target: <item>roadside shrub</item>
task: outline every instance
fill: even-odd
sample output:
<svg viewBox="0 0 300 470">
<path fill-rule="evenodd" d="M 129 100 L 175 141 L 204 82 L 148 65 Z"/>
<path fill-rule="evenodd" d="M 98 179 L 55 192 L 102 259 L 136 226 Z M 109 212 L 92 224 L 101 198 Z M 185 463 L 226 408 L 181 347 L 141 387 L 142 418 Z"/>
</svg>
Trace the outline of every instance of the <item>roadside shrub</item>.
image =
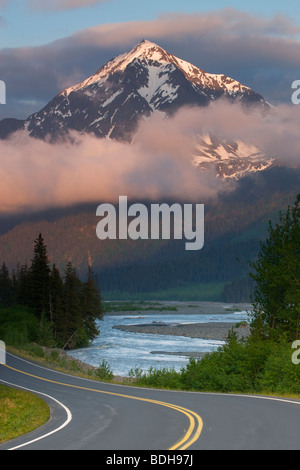
<svg viewBox="0 0 300 470">
<path fill-rule="evenodd" d="M 277 394 L 285 394 L 289 393 L 300 394 L 300 365 L 294 364 L 292 361 L 292 355 L 293 351 L 291 348 L 291 343 L 284 343 L 278 345 L 268 357 L 265 365 L 264 372 L 261 378 L 261 388 Z"/>
<path fill-rule="evenodd" d="M 108 365 L 107 361 L 103 360 L 100 365 L 98 369 L 96 371 L 96 375 L 99 379 L 104 380 L 111 380 L 113 377 L 113 373 L 110 369 L 109 364 Z"/>
<path fill-rule="evenodd" d="M 247 393 L 261 390 L 261 378 L 264 372 L 265 365 L 274 347 L 270 341 L 254 341 L 251 337 L 243 341 L 238 341 L 235 335 L 233 334 L 228 337 L 227 343 L 216 351 L 205 355 L 201 360 L 190 359 L 189 363 L 181 372 L 181 383 L 184 389 L 189 389 L 203 391 L 228 392 L 236 392 Z"/>
<path fill-rule="evenodd" d="M 16 346 L 22 346 L 30 342 L 38 341 L 39 337 L 39 331 L 40 327 L 39 322 L 31 310 L 21 306 L 16 306 L 0 310 L 0 337 L 7 345 Z"/>
</svg>

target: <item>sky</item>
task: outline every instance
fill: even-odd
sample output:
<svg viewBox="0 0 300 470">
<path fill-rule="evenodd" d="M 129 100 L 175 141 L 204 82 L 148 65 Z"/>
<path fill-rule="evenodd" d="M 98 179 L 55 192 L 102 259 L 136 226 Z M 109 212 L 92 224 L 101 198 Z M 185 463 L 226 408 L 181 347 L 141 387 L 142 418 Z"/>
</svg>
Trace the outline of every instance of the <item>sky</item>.
<svg viewBox="0 0 300 470">
<path fill-rule="evenodd" d="M 290 101 L 292 82 L 300 78 L 300 3 L 295 0 L 252 1 L 246 2 L 217 0 L 210 2 L 191 0 L 185 2 L 174 0 L 143 2 L 130 0 L 0 0 L 0 79 L 6 83 L 6 105 L 0 104 L 0 118 L 11 117 L 22 119 L 39 110 L 58 93 L 68 86 L 76 84 L 91 75 L 101 66 L 116 55 L 128 51 L 144 38 L 157 43 L 175 55 L 190 62 L 208 72 L 225 74 L 251 87 L 273 104 Z"/>
<path fill-rule="evenodd" d="M 193 150 L 190 128 L 197 128 L 199 133 L 207 123 L 229 139 L 239 139 L 256 146 L 268 155 L 286 157 L 292 165 L 299 164 L 300 147 L 299 138 L 300 106 L 292 104 L 292 83 L 300 78 L 300 4 L 298 0 L 240 2 L 219 0 L 208 2 L 189 0 L 185 2 L 174 0 L 143 2 L 130 0 L 0 0 L 0 80 L 6 84 L 6 104 L 0 104 L 0 119 L 7 118 L 24 119 L 42 108 L 61 91 L 84 80 L 112 58 L 131 49 L 144 38 L 156 43 L 178 57 L 192 63 L 207 72 L 224 74 L 237 80 L 260 94 L 277 109 L 273 115 L 263 118 L 246 113 L 237 106 L 229 107 L 223 104 L 211 106 L 204 114 L 198 111 L 185 110 L 162 126 L 153 117 L 140 131 L 134 145 L 130 146 L 89 136 L 78 137 L 76 146 L 41 142 L 22 134 L 0 143 L 0 211 L 5 213 L 93 200 L 104 201 L 122 193 L 136 197 L 143 192 L 148 197 L 179 197 L 178 188 L 192 199 L 196 196 L 201 201 L 201 195 L 213 194 L 220 189 L 214 175 L 207 175 L 199 180 L 187 159 Z"/>
<path fill-rule="evenodd" d="M 180 1 L 176 0 L 142 2 L 135 0 L 10 0 L 0 0 L 2 23 L 2 47 L 11 47 L 41 45 L 71 35 L 79 30 L 101 24 L 147 20 L 155 20 L 158 16 L 171 13 L 199 13 L 231 7 L 266 17 L 276 14 L 282 14 L 300 21 L 300 6 L 298 0 L 288 0 L 284 2 L 277 0 L 263 2 L 256 0 L 249 2 L 243 2 L 236 0 L 229 2 L 222 0 L 216 0 L 212 2 L 205 2 L 197 0 Z"/>
</svg>

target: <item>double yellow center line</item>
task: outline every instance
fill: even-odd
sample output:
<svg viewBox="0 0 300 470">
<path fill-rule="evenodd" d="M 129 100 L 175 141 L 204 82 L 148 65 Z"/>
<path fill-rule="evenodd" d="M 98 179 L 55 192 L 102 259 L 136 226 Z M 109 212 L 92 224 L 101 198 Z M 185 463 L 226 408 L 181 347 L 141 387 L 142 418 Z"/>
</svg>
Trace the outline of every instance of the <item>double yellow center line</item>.
<svg viewBox="0 0 300 470">
<path fill-rule="evenodd" d="M 17 369 L 7 365 L 5 366 L 15 371 L 32 377 L 41 380 L 61 385 L 67 387 L 75 388 L 83 390 L 90 391 L 103 394 L 112 395 L 124 398 L 147 402 L 170 408 L 183 414 L 188 418 L 189 422 L 189 426 L 183 437 L 175 444 L 167 450 L 184 450 L 191 446 L 199 437 L 201 433 L 203 427 L 203 423 L 201 418 L 198 414 L 193 411 L 187 409 L 180 406 L 152 399 L 144 398 L 100 390 L 95 389 L 61 382 L 52 380 L 31 374 Z"/>
</svg>

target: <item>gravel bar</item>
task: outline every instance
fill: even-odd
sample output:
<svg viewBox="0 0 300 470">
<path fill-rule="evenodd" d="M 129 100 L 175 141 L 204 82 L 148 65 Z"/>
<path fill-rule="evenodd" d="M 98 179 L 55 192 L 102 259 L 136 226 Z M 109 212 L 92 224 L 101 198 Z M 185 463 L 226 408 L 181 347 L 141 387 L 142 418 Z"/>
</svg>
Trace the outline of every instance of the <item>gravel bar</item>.
<svg viewBox="0 0 300 470">
<path fill-rule="evenodd" d="M 168 324 L 161 322 L 154 322 L 150 324 L 138 325 L 117 325 L 113 327 L 123 331 L 138 333 L 158 334 L 162 335 L 183 336 L 187 337 L 217 340 L 225 341 L 229 333 L 233 327 L 233 330 L 239 339 L 243 337 L 248 336 L 250 331 L 249 326 L 244 326 L 235 327 L 235 323 L 227 322 L 213 322 L 203 323 L 181 324 Z"/>
</svg>

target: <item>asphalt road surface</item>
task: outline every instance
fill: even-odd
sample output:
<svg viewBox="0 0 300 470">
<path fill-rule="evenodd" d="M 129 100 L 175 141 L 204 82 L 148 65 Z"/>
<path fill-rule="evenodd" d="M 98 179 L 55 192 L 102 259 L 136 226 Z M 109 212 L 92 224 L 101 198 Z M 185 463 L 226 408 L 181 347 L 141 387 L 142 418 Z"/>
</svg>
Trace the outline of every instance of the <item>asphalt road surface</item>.
<svg viewBox="0 0 300 470">
<path fill-rule="evenodd" d="M 77 450 L 136 451 L 141 450 L 158 451 L 233 450 L 300 450 L 300 400 L 254 396 L 156 390 L 111 384 L 84 379 L 54 371 L 7 353 L 5 365 L 0 365 L 0 383 L 32 391 L 43 398 L 50 405 L 51 417 L 47 423 L 33 432 L 0 445 L 0 450 Z"/>
</svg>

